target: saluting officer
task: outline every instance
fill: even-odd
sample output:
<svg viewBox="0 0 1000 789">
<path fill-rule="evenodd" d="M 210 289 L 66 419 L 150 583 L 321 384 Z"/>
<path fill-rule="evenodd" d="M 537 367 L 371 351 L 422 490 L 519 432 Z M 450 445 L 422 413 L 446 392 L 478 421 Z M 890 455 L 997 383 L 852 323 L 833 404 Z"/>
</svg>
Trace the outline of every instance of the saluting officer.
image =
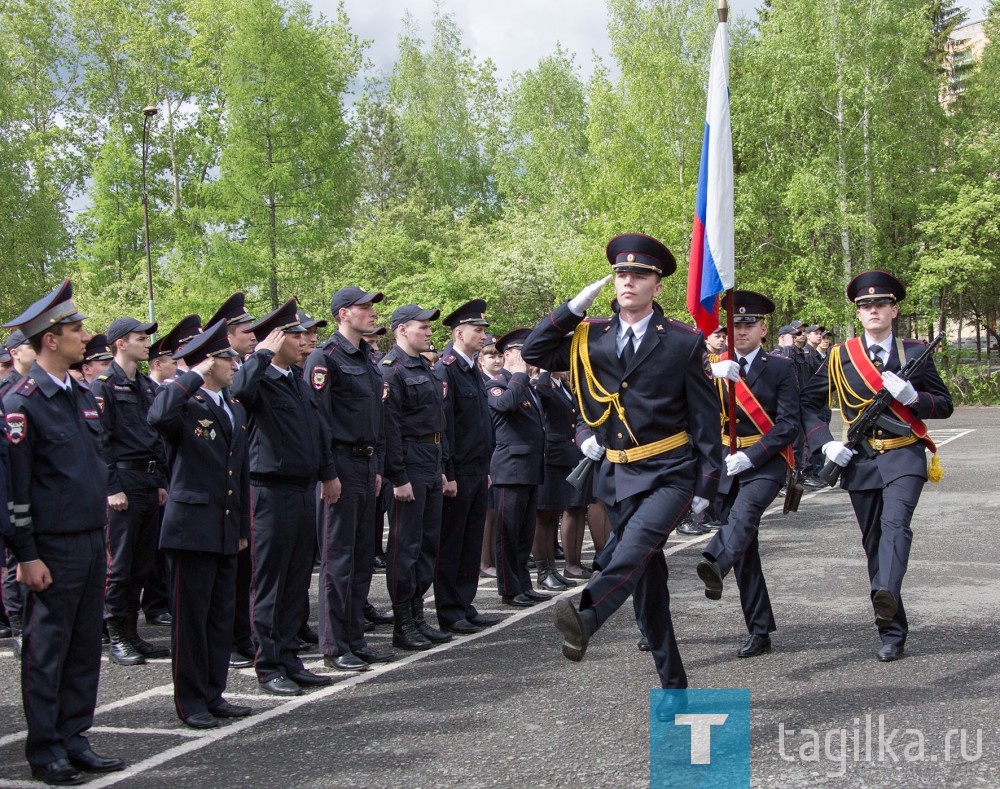
<svg viewBox="0 0 1000 789">
<path fill-rule="evenodd" d="M 109 653 L 111 660 L 124 666 L 144 663 L 146 658 L 167 658 L 170 651 L 145 641 L 138 634 L 137 623 L 141 592 L 153 574 L 159 522 L 159 507 L 166 503 L 165 451 L 160 435 L 148 422 L 148 412 L 156 394 L 153 382 L 138 369 L 138 363 L 148 359 L 150 341 L 149 334 L 156 331 L 157 323 L 144 323 L 127 316 L 111 322 L 107 335 L 116 355 L 108 368 L 92 382 L 91 389 L 100 407 L 103 430 L 102 451 L 108 470 L 107 502 L 108 506 L 107 544 L 110 561 L 105 596 L 105 614 L 110 638 Z"/>
<path fill-rule="evenodd" d="M 474 357 L 483 347 L 487 322 L 485 316 L 487 305 L 483 299 L 475 299 L 460 306 L 441 321 L 451 329 L 452 339 L 445 347 L 434 372 L 447 388 L 447 395 L 444 399 L 449 455 L 444 474 L 452 495 L 444 497 L 437 573 L 434 581 L 436 610 L 440 626 L 445 631 L 462 634 L 474 633 L 501 620 L 498 616 L 479 613 L 473 603 L 478 590 L 479 567 L 482 549 L 483 526 L 490 494 L 488 479 L 490 460 L 493 448 L 493 431 L 487 398 Z"/>
<path fill-rule="evenodd" d="M 884 271 L 874 270 L 860 273 L 847 285 L 847 298 L 856 305 L 856 315 L 865 333 L 833 348 L 802 394 L 803 421 L 810 442 L 822 447 L 825 457 L 844 468 L 840 485 L 848 491 L 861 529 L 862 542 L 868 561 L 871 600 L 882 645 L 877 654 L 878 661 L 889 662 L 902 658 L 909 625 L 901 597 L 901 586 L 906 571 L 912 538 L 911 519 L 928 475 L 925 447 L 935 453 L 936 448 L 922 419 L 950 417 L 954 407 L 950 394 L 931 359 L 906 382 L 896 374 L 904 364 L 922 352 L 925 345 L 917 340 L 901 340 L 894 335 L 893 324 L 906 291 L 903 283 Z M 859 456 L 834 439 L 822 414 L 832 391 L 836 390 L 845 422 L 852 424 L 878 391 L 885 387 L 894 397 L 891 413 L 866 439 L 873 451 L 871 457 Z M 938 480 L 935 454 L 932 465 L 933 480 Z"/>
<path fill-rule="evenodd" d="M 19 327 L 38 357 L 26 377 L 3 398 L 10 449 L 14 529 L 9 545 L 18 561 L 17 579 L 25 588 L 21 682 L 23 702 L 28 731 L 25 750 L 34 777 L 53 784 L 82 783 L 84 772 L 120 771 L 125 766 L 121 759 L 101 757 L 93 752 L 85 735 L 93 721 L 100 669 L 102 609 L 106 567 L 104 533 L 107 466 L 101 458 L 99 408 L 91 392 L 68 376 L 68 366 L 81 360 L 88 337 L 72 297 L 72 286 L 68 279 L 4 327 Z"/>
<path fill-rule="evenodd" d="M 519 327 L 497 339 L 496 347 L 503 354 L 504 362 L 501 380 L 491 382 L 488 389 L 489 403 L 496 439 L 490 470 L 493 483 L 495 515 L 495 550 L 498 591 L 503 603 L 516 607 L 529 607 L 551 597 L 534 591 L 527 567 L 536 523 L 538 487 L 543 482 L 545 441 L 544 422 L 540 401 L 531 386 L 526 362 L 522 359 L 521 348 L 531 330 Z"/>
<path fill-rule="evenodd" d="M 429 347 L 432 333 L 429 322 L 439 317 L 439 311 L 423 309 L 414 303 L 395 308 L 389 321 L 397 342 L 378 365 L 384 381 L 386 454 L 385 475 L 393 490 L 389 521 L 386 580 L 394 614 L 393 644 L 401 649 L 420 650 L 451 640 L 451 635 L 432 628 L 424 619 L 423 596 L 433 583 L 440 538 L 445 465 L 449 460 L 444 407 L 444 386 L 433 374 L 430 363 L 420 354 Z M 450 483 L 448 495 L 454 495 L 454 483 Z"/>
<path fill-rule="evenodd" d="M 237 554 L 245 550 L 250 534 L 250 505 L 246 411 L 224 391 L 232 384 L 238 354 L 229 345 L 225 322 L 220 320 L 176 352 L 192 369 L 160 389 L 148 415 L 149 422 L 166 438 L 171 466 L 169 492 L 162 525 L 160 545 L 166 550 L 173 602 L 172 657 L 175 708 L 180 719 L 190 727 L 200 729 L 217 727 L 217 718 L 243 717 L 252 713 L 249 707 L 229 703 L 222 696 L 226 686 L 230 637 L 236 603 Z"/>
<path fill-rule="evenodd" d="M 696 567 L 709 599 L 720 599 L 725 575 L 734 568 L 749 638 L 736 655 L 745 659 L 771 650 L 770 634 L 776 627 L 759 555 L 758 536 L 761 516 L 776 496 L 794 463 L 791 445 L 799 431 L 799 393 L 793 366 L 786 357 L 768 355 L 761 346 L 766 334 L 766 316 L 774 312 L 775 306 L 769 298 L 751 291 L 738 290 L 733 292 L 735 353 L 727 353 L 713 367 L 713 373 L 736 389 L 736 452 L 725 455 L 725 472 L 719 484 L 722 526 L 703 552 L 704 560 Z M 722 443 L 730 447 L 730 421 L 728 389 L 720 380 L 718 391 L 723 415 Z"/>
<path fill-rule="evenodd" d="M 687 681 L 670 618 L 666 563 L 661 548 L 689 505 L 697 515 L 716 495 L 721 463 L 718 407 L 702 333 L 684 324 L 656 314 L 652 303 L 662 290 L 661 278 L 675 271 L 674 256 L 658 240 L 639 234 L 625 234 L 610 240 L 605 253 L 612 267 L 620 313 L 607 323 L 585 323 L 582 318 L 610 277 L 589 286 L 538 324 L 523 346 L 523 358 L 546 369 L 568 369 L 582 390 L 586 427 L 577 438 L 585 455 L 601 461 L 595 473 L 595 495 L 606 503 L 618 542 L 602 571 L 589 581 L 581 596 L 579 612 L 565 599 L 556 603 L 556 626 L 564 636 L 563 655 L 572 660 L 581 661 L 593 634 L 632 594 L 637 618 L 649 643 L 663 688 L 687 688 Z M 671 718 L 681 697 L 666 694 L 656 714 L 662 719 Z"/>
<path fill-rule="evenodd" d="M 278 696 L 299 695 L 303 686 L 330 685 L 331 679 L 306 670 L 297 653 L 297 635 L 304 622 L 303 597 L 308 593 L 315 550 L 316 511 L 314 493 L 317 480 L 322 480 L 322 500 L 330 503 L 335 473 L 330 446 L 310 387 L 291 369 L 301 360 L 307 339 L 296 313 L 297 303 L 293 298 L 249 327 L 257 339 L 255 350 L 237 372 L 230 392 L 248 411 L 250 440 L 250 479 L 252 498 L 253 622 L 258 644 L 255 667 L 262 690 Z"/>
<path fill-rule="evenodd" d="M 376 497 L 381 487 L 384 440 L 381 376 L 373 364 L 363 333 L 374 328 L 375 306 L 384 296 L 352 285 L 338 290 L 331 299 L 331 312 L 339 327 L 329 341 L 308 356 L 304 374 L 318 398 L 320 414 L 327 429 L 336 472 L 331 499 L 317 528 L 320 550 L 320 576 L 318 610 L 320 645 L 326 665 L 344 671 L 365 671 L 371 663 L 390 661 L 395 655 L 370 648 L 364 639 L 364 608 L 371 582 L 374 551 L 373 521 Z"/>
</svg>

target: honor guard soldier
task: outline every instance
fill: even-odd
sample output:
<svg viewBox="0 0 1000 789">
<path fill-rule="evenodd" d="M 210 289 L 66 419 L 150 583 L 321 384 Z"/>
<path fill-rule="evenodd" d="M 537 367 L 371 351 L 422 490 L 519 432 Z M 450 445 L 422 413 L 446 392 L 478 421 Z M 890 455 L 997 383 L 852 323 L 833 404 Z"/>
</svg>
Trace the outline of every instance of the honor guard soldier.
<svg viewBox="0 0 1000 789">
<path fill-rule="evenodd" d="M 905 363 L 921 354 L 925 346 L 918 340 L 903 340 L 896 337 L 892 327 L 906 290 L 901 282 L 885 271 L 875 270 L 860 273 L 847 285 L 847 298 L 856 305 L 856 314 L 865 334 L 831 348 L 827 359 L 802 394 L 803 421 L 810 441 L 821 447 L 826 459 L 842 467 L 841 486 L 848 491 L 861 530 L 862 542 L 868 561 L 871 600 L 882 645 L 876 656 L 882 663 L 902 658 L 909 625 L 900 594 L 913 537 L 910 523 L 925 481 L 929 478 L 925 448 L 932 452 L 931 481 L 940 480 L 935 446 L 928 435 L 923 419 L 950 417 L 954 402 L 930 358 L 906 380 L 897 375 Z M 891 392 L 894 402 L 866 441 L 872 451 L 858 454 L 833 437 L 821 413 L 836 390 L 844 421 L 849 425 L 856 421 L 877 392 L 883 388 Z"/>
<path fill-rule="evenodd" d="M 433 374 L 430 363 L 420 354 L 429 347 L 431 336 L 430 322 L 440 316 L 439 310 L 426 310 L 414 304 L 405 304 L 393 311 L 390 322 L 397 341 L 378 366 L 384 380 L 386 454 L 384 476 L 393 489 L 389 520 L 386 579 L 394 616 L 393 645 L 406 650 L 420 650 L 451 640 L 451 635 L 432 628 L 424 619 L 423 596 L 433 583 L 440 542 L 444 471 L 449 459 L 444 406 L 445 386 Z"/>
<path fill-rule="evenodd" d="M 68 376 L 68 366 L 82 360 L 88 336 L 72 298 L 72 286 L 68 279 L 4 327 L 19 327 L 38 357 L 27 374 L 4 398 L 12 488 L 14 531 L 9 544 L 18 562 L 17 577 L 25 592 L 23 618 L 22 696 L 27 728 L 25 751 L 33 776 L 53 785 L 83 783 L 83 772 L 119 771 L 125 766 L 121 759 L 101 757 L 93 752 L 84 733 L 93 723 L 100 669 L 102 612 L 105 576 L 105 527 L 106 465 L 101 458 L 99 408 L 91 392 Z"/>
<path fill-rule="evenodd" d="M 531 330 L 520 327 L 497 339 L 496 345 L 504 359 L 502 380 L 491 382 L 487 388 L 496 441 L 490 468 L 494 494 L 495 520 L 495 550 L 498 592 L 503 603 L 516 607 L 529 607 L 551 597 L 534 591 L 527 567 L 536 523 L 538 487 L 543 482 L 545 437 L 541 403 L 531 388 L 527 365 L 521 355 L 521 349 Z"/>
<path fill-rule="evenodd" d="M 149 422 L 165 437 L 170 457 L 170 486 L 163 520 L 160 546 L 166 551 L 173 603 L 172 660 L 175 708 L 180 719 L 194 729 L 216 728 L 218 719 L 248 716 L 251 708 L 230 703 L 222 697 L 226 685 L 230 639 L 236 602 L 237 554 L 246 549 L 250 533 L 250 505 L 246 411 L 226 393 L 235 373 L 237 353 L 229 344 L 225 322 L 221 320 L 177 350 L 176 357 L 184 359 L 191 369 L 161 389 L 149 411 Z"/>
<path fill-rule="evenodd" d="M 564 637 L 563 654 L 571 660 L 582 660 L 592 635 L 631 595 L 641 630 L 649 642 L 663 688 L 685 689 L 688 684 L 670 618 L 666 563 L 661 548 L 689 505 L 697 515 L 716 495 L 721 463 L 718 405 L 702 334 L 685 324 L 655 314 L 652 301 L 662 290 L 661 278 L 675 272 L 675 257 L 657 240 L 637 233 L 614 237 L 606 247 L 621 313 L 604 323 L 586 322 L 583 316 L 611 276 L 596 282 L 541 321 L 524 344 L 524 360 L 547 369 L 569 369 L 585 426 L 577 439 L 584 454 L 600 463 L 595 472 L 595 495 L 606 503 L 617 541 L 601 572 L 589 581 L 581 596 L 579 612 L 565 599 L 556 603 L 556 625 Z M 680 698 L 666 694 L 656 713 L 662 719 L 671 719 Z"/>
<path fill-rule="evenodd" d="M 736 451 L 725 456 L 725 470 L 719 486 L 721 526 L 705 549 L 697 570 L 709 599 L 720 599 L 725 575 L 734 568 L 749 638 L 736 655 L 746 659 L 771 650 L 770 634 L 776 627 L 759 555 L 758 534 L 761 516 L 776 496 L 794 465 L 791 443 L 800 430 L 799 392 L 792 364 L 784 357 L 768 355 L 761 346 L 766 334 L 766 316 L 774 313 L 774 302 L 757 292 L 738 290 L 733 292 L 734 353 L 726 353 L 712 368 L 719 379 L 718 390 L 723 417 L 722 443 L 731 447 L 729 400 L 725 379 L 736 391 Z"/>
<path fill-rule="evenodd" d="M 330 503 L 335 473 L 329 439 L 324 432 L 312 390 L 291 368 L 302 360 L 307 335 L 296 314 L 297 302 L 293 299 L 249 327 L 256 337 L 255 350 L 235 375 L 231 392 L 249 413 L 250 479 L 252 498 L 253 624 L 258 643 L 255 666 L 262 690 L 279 696 L 298 695 L 303 686 L 330 685 L 331 679 L 306 670 L 297 653 L 297 635 L 304 622 L 303 597 L 308 593 L 315 551 L 316 518 L 315 489 L 317 480 L 323 480 L 322 501 Z"/>
<path fill-rule="evenodd" d="M 374 328 L 375 314 L 374 304 L 383 300 L 383 294 L 352 286 L 340 289 L 331 298 L 331 312 L 339 327 L 329 341 L 308 356 L 304 376 L 315 393 L 333 454 L 336 475 L 331 500 L 319 522 L 320 570 L 318 613 L 320 645 L 327 666 L 343 671 L 365 671 L 371 663 L 390 661 L 395 655 L 368 647 L 364 637 L 364 608 L 371 582 L 374 548 L 375 499 L 381 489 L 384 442 L 381 376 L 374 366 L 363 333 Z"/>
<path fill-rule="evenodd" d="M 103 430 L 102 451 L 108 470 L 107 502 L 108 508 L 107 542 L 109 562 L 105 598 L 105 616 L 110 639 L 109 654 L 111 660 L 121 665 L 145 664 L 146 658 L 167 658 L 170 652 L 164 647 L 154 646 L 140 637 L 137 628 L 141 592 L 153 576 L 159 525 L 159 508 L 166 503 L 167 490 L 165 450 L 160 434 L 148 423 L 148 413 L 156 394 L 156 386 L 137 366 L 148 359 L 151 333 L 156 331 L 158 325 L 127 317 L 114 320 L 108 328 L 107 339 L 114 349 L 114 358 L 107 369 L 92 382 L 91 389 L 100 408 Z"/>
<path fill-rule="evenodd" d="M 488 480 L 489 466 L 493 448 L 493 430 L 487 398 L 475 360 L 485 341 L 487 322 L 485 316 L 487 305 L 483 299 L 475 299 L 460 306 L 441 321 L 451 330 L 452 339 L 444 348 L 434 373 L 447 389 L 447 395 L 444 399 L 449 456 L 445 474 L 449 494 L 444 497 L 437 573 L 434 581 L 435 603 L 439 624 L 444 631 L 461 634 L 473 633 L 500 622 L 500 617 L 479 613 L 473 603 L 477 593 L 484 524 L 490 492 Z"/>
</svg>

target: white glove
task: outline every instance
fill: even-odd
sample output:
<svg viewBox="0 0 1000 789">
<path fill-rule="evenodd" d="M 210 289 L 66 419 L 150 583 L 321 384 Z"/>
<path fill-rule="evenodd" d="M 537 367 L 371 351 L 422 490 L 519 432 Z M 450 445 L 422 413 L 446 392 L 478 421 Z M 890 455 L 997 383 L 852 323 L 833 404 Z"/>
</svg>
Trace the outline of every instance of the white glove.
<svg viewBox="0 0 1000 789">
<path fill-rule="evenodd" d="M 736 383 L 740 379 L 739 370 L 739 365 L 735 362 L 730 360 L 711 363 L 711 369 L 714 377 L 720 379 L 727 379 Z"/>
<path fill-rule="evenodd" d="M 609 274 L 603 278 L 583 288 L 577 296 L 570 300 L 568 305 L 571 312 L 582 317 L 593 304 L 603 287 L 611 280 L 613 275 Z"/>
<path fill-rule="evenodd" d="M 752 468 L 752 463 L 746 454 L 741 451 L 726 456 L 725 461 L 728 475 L 732 477 L 737 475 L 744 471 Z"/>
<path fill-rule="evenodd" d="M 706 509 L 710 503 L 707 499 L 696 496 L 694 496 L 691 503 L 691 510 L 694 515 L 698 515 Z"/>
<path fill-rule="evenodd" d="M 581 450 L 585 456 L 592 460 L 599 461 L 605 456 L 605 448 L 601 446 L 596 436 L 589 436 L 581 445 Z"/>
<path fill-rule="evenodd" d="M 822 450 L 827 459 L 842 467 L 846 467 L 851 460 L 853 455 L 857 454 L 856 450 L 849 450 L 842 442 L 836 441 L 831 441 L 823 445 Z"/>
<path fill-rule="evenodd" d="M 901 378 L 893 372 L 886 371 L 882 373 L 882 379 L 884 387 L 891 393 L 894 399 L 904 405 L 910 405 L 917 401 L 918 395 L 915 389 L 911 383 Z"/>
</svg>

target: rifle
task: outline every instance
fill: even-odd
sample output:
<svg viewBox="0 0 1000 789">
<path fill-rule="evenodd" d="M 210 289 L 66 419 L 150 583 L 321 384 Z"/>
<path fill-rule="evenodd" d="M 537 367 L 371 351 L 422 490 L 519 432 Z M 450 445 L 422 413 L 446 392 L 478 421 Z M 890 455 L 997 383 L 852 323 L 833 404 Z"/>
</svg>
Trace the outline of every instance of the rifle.
<svg viewBox="0 0 1000 789">
<path fill-rule="evenodd" d="M 909 426 L 886 413 L 894 400 L 892 394 L 884 388 L 876 393 L 870 403 L 850 426 L 845 445 L 848 449 L 857 450 L 867 458 L 875 457 L 876 453 L 865 438 L 874 427 L 880 426 L 889 430 L 897 436 L 909 431 Z M 925 364 L 936 347 L 945 338 L 942 331 L 924 349 L 920 355 L 908 361 L 897 375 L 904 380 L 908 380 Z M 836 484 L 843 468 L 829 459 L 825 464 L 817 476 L 831 486 Z"/>
</svg>

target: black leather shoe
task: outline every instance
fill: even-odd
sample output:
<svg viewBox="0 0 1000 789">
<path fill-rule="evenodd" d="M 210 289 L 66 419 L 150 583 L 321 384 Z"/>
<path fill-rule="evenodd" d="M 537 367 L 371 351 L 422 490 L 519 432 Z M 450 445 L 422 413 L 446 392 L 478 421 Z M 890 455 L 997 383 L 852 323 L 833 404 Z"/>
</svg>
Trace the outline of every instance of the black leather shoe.
<svg viewBox="0 0 1000 789">
<path fill-rule="evenodd" d="M 329 667 L 334 668 L 340 671 L 361 672 L 369 670 L 369 665 L 353 653 L 349 652 L 343 655 L 337 656 L 324 656 L 324 664 Z"/>
<path fill-rule="evenodd" d="M 229 664 L 230 668 L 244 668 L 254 666 L 254 659 L 250 657 L 245 656 L 239 652 L 234 651 L 230 653 Z"/>
<path fill-rule="evenodd" d="M 363 632 L 374 632 L 376 629 L 376 624 L 366 621 L 363 626 Z"/>
<path fill-rule="evenodd" d="M 547 591 L 556 592 L 566 591 L 570 587 L 557 579 L 552 573 L 542 570 L 539 574 L 539 586 Z"/>
<path fill-rule="evenodd" d="M 647 652 L 651 651 L 651 647 L 646 637 L 641 637 L 637 643 L 637 649 L 640 651 Z"/>
<path fill-rule="evenodd" d="M 122 759 L 111 757 L 104 757 L 95 753 L 91 748 L 78 752 L 70 752 L 68 758 L 72 766 L 81 771 L 88 773 L 104 773 L 124 770 L 125 764 Z"/>
<path fill-rule="evenodd" d="M 771 640 L 769 635 L 752 634 L 737 652 L 737 657 L 742 658 L 747 658 L 756 656 L 761 654 L 770 653 L 771 649 Z"/>
<path fill-rule="evenodd" d="M 894 597 L 890 591 L 886 589 L 879 589 L 873 594 L 872 602 L 875 613 L 877 627 L 881 628 L 885 628 L 890 626 L 897 611 L 898 606 Z"/>
<path fill-rule="evenodd" d="M 705 597 L 712 600 L 717 600 L 721 598 L 723 587 L 723 575 L 717 562 L 704 559 L 698 563 L 696 570 L 698 576 L 705 586 Z"/>
<path fill-rule="evenodd" d="M 708 533 L 710 530 L 692 521 L 683 521 L 676 529 L 677 533 L 692 536 L 700 535 Z"/>
<path fill-rule="evenodd" d="M 373 567 L 375 571 L 381 570 L 385 570 L 387 567 L 387 562 L 385 554 L 376 554 L 373 561 Z"/>
<path fill-rule="evenodd" d="M 317 687 L 330 685 L 333 681 L 331 677 L 317 674 L 305 669 L 289 674 L 289 678 L 300 686 L 307 687 Z"/>
<path fill-rule="evenodd" d="M 40 780 L 50 785 L 78 785 L 84 783 L 86 777 L 69 763 L 68 759 L 62 758 L 42 766 L 31 766 L 32 777 Z"/>
<path fill-rule="evenodd" d="M 352 653 L 368 664 L 385 663 L 393 661 L 396 657 L 394 652 L 389 651 L 385 652 L 381 652 L 368 646 L 355 649 Z"/>
<path fill-rule="evenodd" d="M 503 621 L 503 616 L 478 613 L 466 619 L 470 622 L 470 623 L 481 628 L 491 627 Z"/>
<path fill-rule="evenodd" d="M 523 595 L 529 599 L 538 602 L 540 602 L 552 599 L 553 595 L 544 594 L 537 592 L 533 589 L 529 589 L 523 592 Z"/>
<path fill-rule="evenodd" d="M 146 623 L 153 626 L 166 627 L 170 627 L 173 623 L 173 616 L 168 612 L 164 612 L 153 616 L 146 615 Z"/>
<path fill-rule="evenodd" d="M 902 658 L 904 651 L 904 645 L 884 644 L 877 654 L 877 659 L 881 662 L 892 662 Z"/>
<path fill-rule="evenodd" d="M 474 634 L 475 633 L 481 632 L 482 628 L 474 625 L 465 619 L 461 619 L 449 625 L 444 625 L 442 629 L 448 632 L 460 635 Z"/>
<path fill-rule="evenodd" d="M 673 722 L 675 714 L 681 712 L 687 707 L 688 701 L 686 690 L 679 691 L 674 691 L 664 695 L 658 704 L 655 714 L 658 720 L 662 722 Z"/>
<path fill-rule="evenodd" d="M 301 687 L 294 681 L 284 676 L 277 676 L 269 680 L 260 683 L 260 688 L 271 695 L 282 696 L 296 696 L 301 695 L 302 691 Z"/>
<path fill-rule="evenodd" d="M 317 631 L 307 624 L 305 624 L 300 629 L 297 635 L 300 641 L 304 642 L 308 645 L 315 645 L 319 643 L 319 637 Z"/>
<path fill-rule="evenodd" d="M 13 632 L 8 623 L 0 622 L 0 639 L 10 638 Z"/>
<path fill-rule="evenodd" d="M 521 607 L 523 608 L 535 606 L 535 601 L 522 594 L 519 594 L 515 596 L 502 596 L 501 599 L 504 604 L 516 607 Z"/>
<path fill-rule="evenodd" d="M 209 710 L 210 714 L 216 718 L 238 718 L 250 716 L 253 710 L 248 706 L 233 704 L 223 699 L 219 704 Z"/>
<path fill-rule="evenodd" d="M 364 607 L 364 617 L 367 621 L 377 625 L 384 624 L 394 624 L 394 614 L 381 612 L 373 604 L 366 603 Z"/>
<path fill-rule="evenodd" d="M 563 655 L 574 662 L 582 661 L 591 637 L 597 629 L 596 616 L 594 611 L 590 608 L 579 611 L 565 598 L 560 598 L 555 605 L 555 625 L 565 639 L 562 648 Z"/>
<path fill-rule="evenodd" d="M 183 722 L 191 728 L 200 729 L 209 729 L 218 727 L 218 720 L 208 711 L 193 714 L 183 719 Z"/>
</svg>

